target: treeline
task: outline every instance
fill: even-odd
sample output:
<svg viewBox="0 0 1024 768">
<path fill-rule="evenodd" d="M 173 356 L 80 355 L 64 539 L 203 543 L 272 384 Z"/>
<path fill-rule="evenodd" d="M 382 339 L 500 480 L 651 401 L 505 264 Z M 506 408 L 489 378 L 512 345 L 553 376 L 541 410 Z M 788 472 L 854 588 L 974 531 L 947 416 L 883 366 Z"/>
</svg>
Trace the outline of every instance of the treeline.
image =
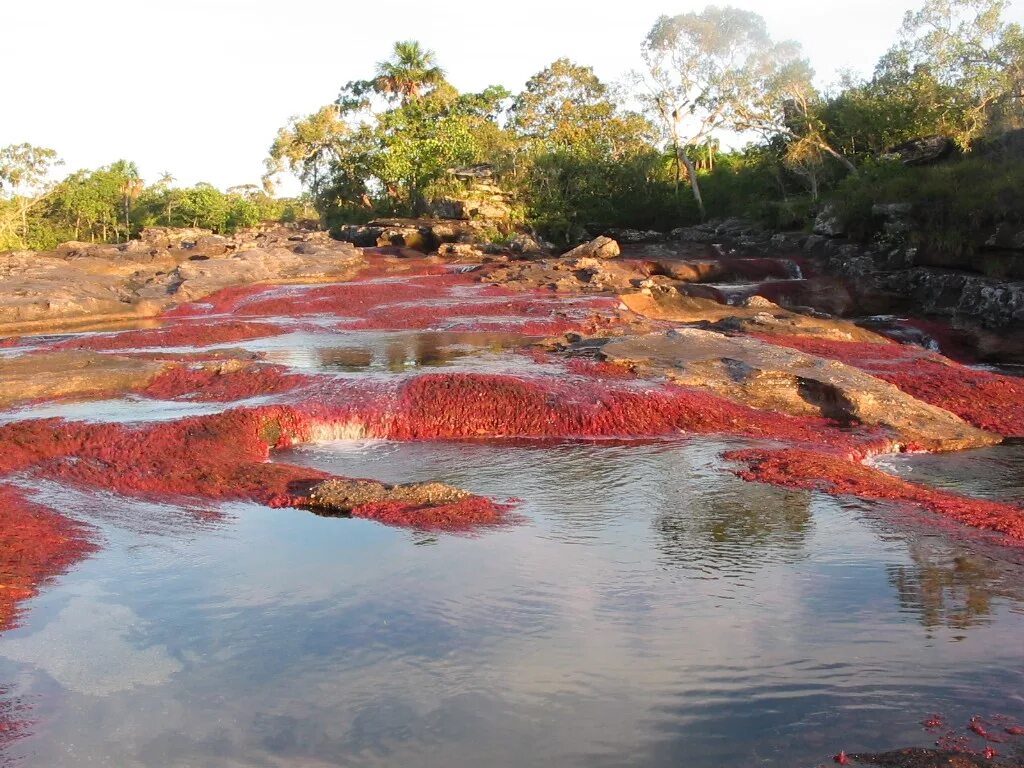
<svg viewBox="0 0 1024 768">
<path fill-rule="evenodd" d="M 200 227 L 222 234 L 270 221 L 289 221 L 316 215 L 304 201 L 275 199 L 255 185 L 239 186 L 222 191 L 204 182 L 188 188 L 175 186 L 173 177 L 167 174 L 148 186 L 142 179 L 135 164 L 124 160 L 93 170 L 75 171 L 57 183 L 49 182 L 54 170 L 62 164 L 55 150 L 24 144 L 0 148 L 0 191 L 7 193 L 0 198 L 0 251 L 14 249 L 46 249 L 68 240 L 96 242 L 124 242 L 149 226 Z"/>
<path fill-rule="evenodd" d="M 847 199 L 850 216 L 862 214 L 866 201 L 894 194 L 915 196 L 918 187 L 936 192 L 944 181 L 963 182 L 964 189 L 942 190 L 943 204 L 971 197 L 986 175 L 979 163 L 1024 181 L 1020 160 L 984 161 L 974 149 L 1023 124 L 1024 35 L 1018 25 L 1006 22 L 1004 0 L 927 0 L 919 11 L 908 13 L 893 45 L 868 78 L 849 76 L 827 92 L 815 89 L 812 70 L 797 43 L 773 40 L 759 14 L 726 7 L 658 19 L 641 46 L 644 67 L 613 86 L 600 81 L 590 68 L 561 58 L 531 78 L 517 94 L 497 85 L 478 93 L 461 93 L 447 79 L 434 54 L 414 42 L 401 42 L 367 79 L 348 82 L 335 102 L 280 129 L 267 159 L 268 179 L 288 170 L 300 178 L 325 223 L 336 224 L 382 215 L 420 215 L 434 199 L 454 190 L 450 167 L 490 163 L 519 203 L 515 216 L 554 239 L 569 242 L 595 226 L 668 229 L 712 216 L 753 215 L 779 226 L 801 226 L 828 199 Z M 907 167 L 889 150 L 914 138 L 948 137 L 966 170 L 946 171 L 920 186 L 913 181 L 930 170 Z M 745 148 L 722 153 L 721 144 L 740 136 Z M 1019 191 L 1002 208 L 1024 202 Z"/>
</svg>

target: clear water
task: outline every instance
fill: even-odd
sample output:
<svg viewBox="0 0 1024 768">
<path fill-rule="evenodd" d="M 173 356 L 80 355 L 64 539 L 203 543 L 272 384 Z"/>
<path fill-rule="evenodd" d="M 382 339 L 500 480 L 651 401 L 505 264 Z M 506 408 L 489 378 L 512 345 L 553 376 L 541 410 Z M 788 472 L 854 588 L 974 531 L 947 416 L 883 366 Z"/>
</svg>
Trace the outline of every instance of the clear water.
<svg viewBox="0 0 1024 768">
<path fill-rule="evenodd" d="M 0 681 L 31 707 L 38 722 L 6 755 L 17 766 L 445 766 L 812 766 L 836 752 L 931 744 L 918 722 L 936 710 L 961 725 L 973 714 L 1024 715 L 1024 554 L 942 534 L 887 507 L 740 482 L 722 467 L 719 452 L 737 444 L 703 439 L 622 443 L 340 443 L 304 448 L 281 458 L 342 473 L 391 481 L 443 480 L 492 496 L 519 498 L 523 524 L 470 536 L 434 535 L 247 504 L 225 504 L 219 523 L 188 509 L 45 487 L 38 492 L 101 529 L 107 546 L 32 602 L 25 626 L 0 637 Z M 966 453 L 950 473 L 936 463 L 932 480 L 973 473 L 976 490 L 1000 495 L 1007 487 L 999 472 L 974 471 L 986 458 Z"/>
</svg>

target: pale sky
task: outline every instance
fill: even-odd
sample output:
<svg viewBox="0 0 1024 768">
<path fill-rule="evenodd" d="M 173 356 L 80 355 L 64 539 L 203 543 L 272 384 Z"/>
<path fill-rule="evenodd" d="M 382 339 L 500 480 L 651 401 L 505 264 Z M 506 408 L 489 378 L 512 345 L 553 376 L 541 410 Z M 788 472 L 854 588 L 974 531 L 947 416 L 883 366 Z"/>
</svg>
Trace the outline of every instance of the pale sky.
<svg viewBox="0 0 1024 768">
<path fill-rule="evenodd" d="M 62 171 L 102 165 L 123 158 L 136 161 L 147 182 L 169 170 L 182 185 L 204 180 L 221 187 L 258 182 L 266 152 L 278 128 L 292 115 L 308 113 L 333 100 L 343 82 L 368 77 L 396 39 L 416 39 L 437 52 L 440 63 L 459 90 L 478 90 L 495 83 L 517 92 L 528 77 L 562 55 L 594 67 L 599 76 L 612 82 L 640 64 L 640 43 L 658 16 L 703 9 L 703 0 L 629 0 L 619 3 L 570 0 L 482 0 L 453 6 L 412 0 L 355 4 L 338 0 L 166 0 L 0 0 L 4 69 L 0 115 L 0 146 L 26 141 L 56 149 L 67 164 Z M 838 71 L 848 68 L 867 73 L 894 38 L 903 14 L 920 0 L 732 0 L 731 4 L 763 14 L 775 38 L 801 41 L 823 85 L 834 81 Z M 1024 22 L 1024 4 L 1016 3 L 1009 15 Z"/>
</svg>

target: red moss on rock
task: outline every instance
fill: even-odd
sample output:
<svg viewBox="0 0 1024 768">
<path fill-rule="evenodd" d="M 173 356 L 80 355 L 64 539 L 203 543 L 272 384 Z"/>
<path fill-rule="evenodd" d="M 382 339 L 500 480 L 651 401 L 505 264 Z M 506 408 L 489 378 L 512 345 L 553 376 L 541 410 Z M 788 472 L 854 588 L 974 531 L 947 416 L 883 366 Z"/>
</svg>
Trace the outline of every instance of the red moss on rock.
<svg viewBox="0 0 1024 768">
<path fill-rule="evenodd" d="M 17 623 L 20 602 L 36 595 L 41 586 L 96 550 L 92 530 L 41 505 L 27 501 L 19 490 L 0 485 L 0 632 L 9 629 Z M 0 744 L 4 734 L 0 731 Z"/>
<path fill-rule="evenodd" d="M 474 374 L 432 374 L 417 377 L 401 386 L 390 415 L 383 420 L 380 436 L 396 439 L 430 439 L 486 437 L 637 437 L 685 433 L 706 434 L 731 434 L 821 445 L 846 453 L 884 449 L 890 442 L 877 432 L 852 433 L 840 431 L 834 423 L 822 418 L 792 416 L 744 406 L 701 390 L 666 384 L 603 380 L 569 380 Z"/>
<path fill-rule="evenodd" d="M 569 373 L 591 379 L 637 379 L 636 375 L 628 366 L 603 361 L 575 358 L 566 363 L 566 368 Z"/>
<path fill-rule="evenodd" d="M 163 372 L 139 393 L 154 399 L 176 399 L 213 402 L 231 402 L 259 396 L 276 395 L 293 391 L 314 381 L 313 377 L 289 373 L 281 366 L 255 364 L 233 370 L 225 370 L 216 366 L 179 366 Z"/>
<path fill-rule="evenodd" d="M 1012 505 L 970 498 L 911 483 L 855 461 L 832 454 L 794 448 L 777 450 L 763 449 L 748 449 L 727 453 L 725 459 L 743 463 L 747 467 L 735 471 L 742 479 L 787 487 L 819 490 L 835 495 L 848 495 L 868 499 L 913 504 L 971 527 L 1002 534 L 1016 542 L 1024 542 L 1024 510 Z"/>
<path fill-rule="evenodd" d="M 351 513 L 353 517 L 372 520 L 386 525 L 434 531 L 463 532 L 484 527 L 499 525 L 507 521 L 508 507 L 480 497 L 473 497 L 450 504 L 426 507 L 419 507 L 399 502 L 380 502 L 363 505 L 354 509 Z"/>
<path fill-rule="evenodd" d="M 276 324 L 225 320 L 213 322 L 207 320 L 200 322 L 178 321 L 161 328 L 130 331 L 113 334 L 104 334 L 79 337 L 53 345 L 49 349 L 53 350 L 68 349 L 115 350 L 162 347 L 201 347 L 282 335 L 287 330 Z"/>
<path fill-rule="evenodd" d="M 966 367 L 939 355 L 911 345 L 846 342 L 799 336 L 761 336 L 761 340 L 850 364 L 890 383 L 919 400 L 952 412 L 974 426 L 1008 437 L 1024 437 L 1024 380 Z"/>
</svg>

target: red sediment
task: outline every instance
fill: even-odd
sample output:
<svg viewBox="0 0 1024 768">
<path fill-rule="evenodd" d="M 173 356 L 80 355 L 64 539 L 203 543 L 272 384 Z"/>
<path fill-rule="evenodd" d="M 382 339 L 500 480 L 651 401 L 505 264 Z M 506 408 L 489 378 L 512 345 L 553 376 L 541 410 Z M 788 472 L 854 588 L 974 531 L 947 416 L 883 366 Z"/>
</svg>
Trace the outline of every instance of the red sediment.
<svg viewBox="0 0 1024 768">
<path fill-rule="evenodd" d="M 288 373 L 286 369 L 280 366 L 254 364 L 240 369 L 223 371 L 213 366 L 178 366 L 162 373 L 139 393 L 154 399 L 176 399 L 215 402 L 231 402 L 264 395 L 276 395 L 293 391 L 314 381 L 314 377 Z"/>
<path fill-rule="evenodd" d="M 725 458 L 745 464 L 747 468 L 736 470 L 736 474 L 746 480 L 796 488 L 819 490 L 835 495 L 849 495 L 867 499 L 909 503 L 975 528 L 999 533 L 1016 542 L 1024 542 L 1024 510 L 1008 504 L 970 498 L 914 484 L 838 455 L 791 448 L 775 450 L 765 449 L 747 449 L 727 453 Z"/>
<path fill-rule="evenodd" d="M 20 602 L 37 594 L 41 586 L 87 556 L 96 549 L 91 532 L 87 527 L 38 504 L 27 501 L 16 489 L 0 485 L 0 632 L 9 629 L 17 623 Z"/>
<path fill-rule="evenodd" d="M 974 426 L 1008 437 L 1024 437 L 1024 380 L 969 368 L 915 346 L 834 341 L 812 337 L 792 336 L 759 336 L 764 341 L 850 364 L 892 384 L 919 400 L 952 412 Z"/>
<path fill-rule="evenodd" d="M 92 335 L 73 339 L 50 346 L 51 350 L 68 349 L 115 350 L 160 347 L 201 347 L 275 336 L 284 333 L 285 329 L 276 324 L 225 320 L 214 322 L 207 320 L 199 322 L 187 322 L 179 321 L 162 328 L 137 330 L 112 334 Z"/>
</svg>

